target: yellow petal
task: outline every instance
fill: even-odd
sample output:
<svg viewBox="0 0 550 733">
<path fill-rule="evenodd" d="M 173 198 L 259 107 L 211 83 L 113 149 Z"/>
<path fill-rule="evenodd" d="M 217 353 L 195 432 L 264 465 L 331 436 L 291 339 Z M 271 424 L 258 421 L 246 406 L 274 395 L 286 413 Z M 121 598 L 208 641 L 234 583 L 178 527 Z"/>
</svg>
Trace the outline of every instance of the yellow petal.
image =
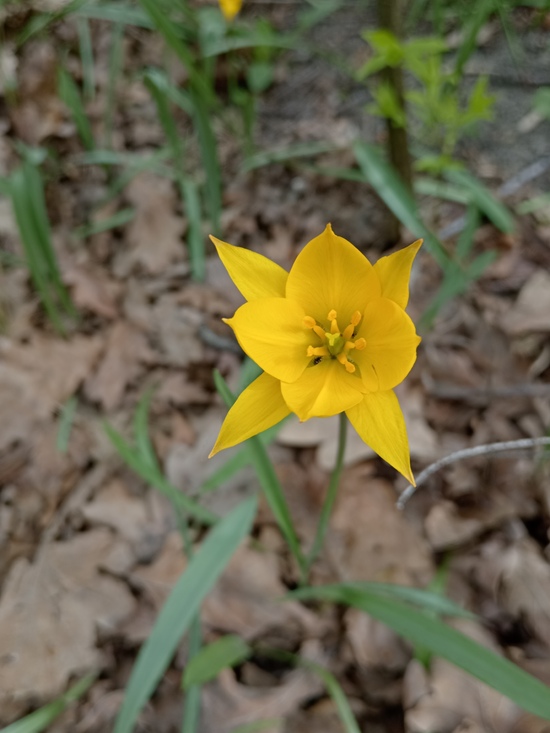
<svg viewBox="0 0 550 733">
<path fill-rule="evenodd" d="M 219 256 L 232 280 L 247 301 L 269 297 L 284 297 L 288 273 L 281 267 L 264 256 L 247 249 L 231 245 L 222 241 L 211 235 L 210 238 L 216 247 Z"/>
<path fill-rule="evenodd" d="M 219 0 L 219 5 L 226 20 L 231 21 L 237 15 L 241 8 L 242 4 L 242 0 Z"/>
<path fill-rule="evenodd" d="M 323 233 L 309 242 L 297 257 L 288 277 L 285 295 L 301 304 L 308 315 L 321 322 L 325 321 L 329 312 L 335 309 L 341 329 L 346 327 L 356 310 L 362 311 L 371 299 L 380 296 L 381 286 L 372 266 L 363 254 L 347 240 L 334 234 L 329 223 Z"/>
<path fill-rule="evenodd" d="M 409 283 L 412 264 L 415 257 L 423 241 L 424 240 L 417 240 L 412 244 L 390 255 L 381 258 L 374 264 L 374 269 L 381 283 L 383 296 L 392 300 L 399 305 L 403 309 L 407 307 L 409 296 Z"/>
<path fill-rule="evenodd" d="M 406 377 L 416 360 L 416 351 L 421 339 L 417 335 L 412 320 L 395 302 L 386 298 L 380 298 L 368 304 L 357 335 L 365 339 L 366 343 L 365 349 L 353 351 L 353 357 L 359 367 L 365 388 L 370 392 L 391 390 Z"/>
<path fill-rule="evenodd" d="M 359 377 L 348 373 L 338 361 L 331 359 L 324 359 L 318 364 L 307 368 L 299 379 L 291 384 L 282 383 L 281 388 L 284 400 L 292 411 L 303 421 L 313 417 L 326 417 L 337 414 L 346 410 L 359 402 L 363 396 L 363 385 Z"/>
<path fill-rule="evenodd" d="M 271 427 L 288 415 L 290 411 L 283 399 L 279 381 L 265 373 L 262 374 L 244 390 L 230 409 L 226 416 L 214 447 L 209 456 L 210 457 L 219 451 L 233 446 Z"/>
<path fill-rule="evenodd" d="M 410 452 L 404 418 L 395 393 L 391 391 L 366 394 L 359 404 L 346 411 L 347 416 L 360 437 L 381 457 L 405 477 L 410 483 L 415 484 L 410 464 Z"/>
<path fill-rule="evenodd" d="M 303 324 L 305 313 L 297 303 L 284 298 L 264 298 L 246 303 L 237 310 L 234 317 L 226 321 L 233 329 L 242 348 L 263 370 L 277 379 L 287 382 L 292 382 L 298 379 L 311 360 L 307 355 L 307 349 L 312 341 L 312 331 Z"/>
</svg>

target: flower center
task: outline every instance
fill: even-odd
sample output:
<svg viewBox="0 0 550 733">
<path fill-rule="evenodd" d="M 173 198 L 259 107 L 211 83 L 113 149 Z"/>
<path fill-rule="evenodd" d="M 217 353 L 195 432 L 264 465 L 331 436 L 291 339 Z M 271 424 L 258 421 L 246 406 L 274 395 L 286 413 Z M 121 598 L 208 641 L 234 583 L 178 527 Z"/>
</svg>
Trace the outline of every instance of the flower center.
<svg viewBox="0 0 550 733">
<path fill-rule="evenodd" d="M 337 320 L 337 314 L 335 310 L 331 310 L 326 317 L 330 327 L 326 330 L 316 320 L 309 316 L 305 317 L 303 322 L 305 327 L 310 328 L 320 340 L 320 345 L 310 345 L 307 350 L 307 356 L 314 357 L 313 364 L 317 364 L 325 357 L 338 360 L 349 374 L 356 372 L 356 366 L 349 357 L 349 352 L 355 349 L 360 351 L 366 347 L 366 342 L 364 338 L 355 339 L 356 329 L 361 320 L 361 313 L 357 310 L 352 316 L 349 324 L 341 333 Z"/>
</svg>

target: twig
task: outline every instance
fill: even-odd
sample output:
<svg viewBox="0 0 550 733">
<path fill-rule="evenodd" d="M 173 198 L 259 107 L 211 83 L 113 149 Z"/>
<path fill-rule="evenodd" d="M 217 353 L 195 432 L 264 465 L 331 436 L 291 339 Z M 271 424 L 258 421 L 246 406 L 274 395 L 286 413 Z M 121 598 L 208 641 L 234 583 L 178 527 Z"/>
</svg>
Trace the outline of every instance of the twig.
<svg viewBox="0 0 550 733">
<path fill-rule="evenodd" d="M 480 403 L 496 398 L 531 397 L 546 396 L 550 395 L 550 384 L 546 383 L 524 383 L 515 385 L 503 386 L 462 387 L 451 384 L 433 382 L 429 379 L 424 380 L 426 389 L 430 395 L 442 399 Z"/>
<path fill-rule="evenodd" d="M 483 455 L 488 455 L 532 448 L 542 446 L 550 446 L 550 437 L 545 437 L 521 439 L 513 441 L 497 442 L 460 450 L 445 456 L 429 466 L 420 473 L 416 481 L 416 487 L 408 485 L 396 502 L 398 509 L 403 509 L 405 505 L 421 485 L 425 483 L 428 478 L 442 468 L 463 459 Z"/>
</svg>

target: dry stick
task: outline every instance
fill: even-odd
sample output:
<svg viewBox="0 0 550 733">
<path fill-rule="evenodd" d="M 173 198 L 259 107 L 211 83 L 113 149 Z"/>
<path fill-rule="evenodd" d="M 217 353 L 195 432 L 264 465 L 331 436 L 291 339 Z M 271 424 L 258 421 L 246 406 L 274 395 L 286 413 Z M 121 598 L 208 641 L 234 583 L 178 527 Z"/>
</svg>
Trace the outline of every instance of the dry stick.
<svg viewBox="0 0 550 733">
<path fill-rule="evenodd" d="M 416 487 L 409 484 L 400 496 L 396 504 L 398 509 L 403 509 L 405 505 L 421 485 L 425 483 L 428 478 L 442 468 L 463 459 L 483 455 L 487 455 L 525 449 L 542 446 L 550 446 L 550 437 L 521 439 L 513 441 L 497 442 L 460 450 L 450 454 L 442 458 L 429 466 L 420 473 L 416 482 Z"/>
</svg>

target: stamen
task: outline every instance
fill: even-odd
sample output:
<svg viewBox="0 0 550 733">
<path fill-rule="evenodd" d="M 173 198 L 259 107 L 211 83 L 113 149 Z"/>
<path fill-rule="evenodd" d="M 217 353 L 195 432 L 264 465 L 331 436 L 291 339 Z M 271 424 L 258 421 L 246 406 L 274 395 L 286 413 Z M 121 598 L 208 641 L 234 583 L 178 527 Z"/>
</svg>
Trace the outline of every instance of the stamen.
<svg viewBox="0 0 550 733">
<path fill-rule="evenodd" d="M 316 323 L 315 319 L 309 316 L 305 316 L 303 320 L 303 325 L 308 328 L 312 329 L 315 327 Z"/>
<path fill-rule="evenodd" d="M 337 319 L 337 312 L 333 309 L 329 311 L 327 318 L 330 321 L 336 319 Z"/>
<path fill-rule="evenodd" d="M 360 338 L 355 341 L 355 348 L 360 351 L 361 350 L 365 349 L 365 348 L 367 344 L 366 340 L 364 338 Z"/>
<path fill-rule="evenodd" d="M 344 346 L 344 351 L 347 352 L 351 350 L 356 348 L 356 343 L 355 343 L 351 341 L 347 341 Z"/>
<path fill-rule="evenodd" d="M 351 373 L 355 372 L 355 365 L 354 365 L 350 362 L 349 362 L 346 354 L 342 352 L 342 353 L 338 354 L 336 358 L 345 368 L 348 373 Z"/>
<path fill-rule="evenodd" d="M 345 339 L 348 340 L 352 337 L 354 330 L 355 326 L 354 325 L 350 323 L 344 330 L 343 334 L 342 334 Z"/>
<path fill-rule="evenodd" d="M 329 313 L 327 317 L 330 322 L 331 322 L 330 330 L 332 334 L 336 334 L 339 333 L 339 329 L 337 321 L 337 313 L 333 308 Z"/>
<path fill-rule="evenodd" d="M 309 346 L 307 350 L 307 356 L 311 357 L 312 356 L 328 356 L 329 352 L 327 348 L 325 347 L 317 347 Z"/>
<path fill-rule="evenodd" d="M 325 340 L 325 332 L 321 327 L 316 324 L 313 328 L 313 330 L 318 337 L 323 341 Z"/>
<path fill-rule="evenodd" d="M 355 311 L 351 318 L 350 322 L 353 326 L 357 326 L 359 323 L 362 317 L 360 312 L 359 311 Z"/>
</svg>

